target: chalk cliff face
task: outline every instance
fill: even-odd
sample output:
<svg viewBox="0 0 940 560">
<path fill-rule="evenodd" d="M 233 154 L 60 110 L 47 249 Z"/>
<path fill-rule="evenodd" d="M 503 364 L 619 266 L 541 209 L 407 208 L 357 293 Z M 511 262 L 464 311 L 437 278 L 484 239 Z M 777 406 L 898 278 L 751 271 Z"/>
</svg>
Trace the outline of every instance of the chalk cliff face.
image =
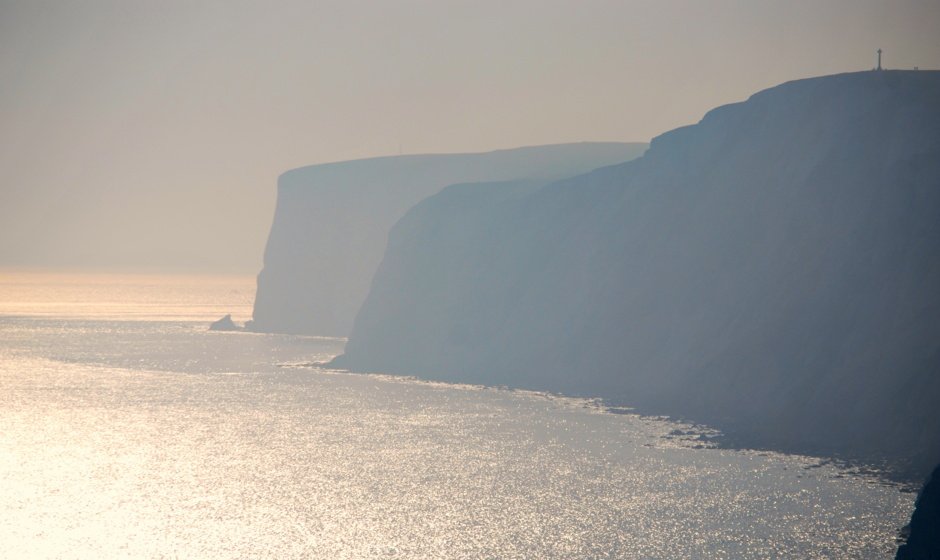
<svg viewBox="0 0 940 560">
<path fill-rule="evenodd" d="M 790 82 L 709 112 L 699 123 L 656 137 L 644 157 L 536 189 L 454 186 L 416 206 L 393 228 L 384 260 L 337 366 L 606 397 L 643 409 L 712 423 L 749 443 L 806 451 L 903 458 L 919 473 L 940 459 L 940 154 L 940 72 L 881 71 L 838 75 Z"/>
<path fill-rule="evenodd" d="M 526 179 L 550 181 L 583 173 L 595 168 L 633 159 L 644 152 L 648 145 L 640 143 L 579 143 L 524 148 L 486 153 L 387 157 L 311 166 L 289 171 L 279 178 L 277 207 L 264 258 L 264 268 L 259 277 L 251 329 L 258 331 L 340 336 L 348 335 L 355 315 L 368 291 L 369 284 L 381 259 L 390 227 L 415 203 L 451 184 L 464 182 Z"/>
</svg>

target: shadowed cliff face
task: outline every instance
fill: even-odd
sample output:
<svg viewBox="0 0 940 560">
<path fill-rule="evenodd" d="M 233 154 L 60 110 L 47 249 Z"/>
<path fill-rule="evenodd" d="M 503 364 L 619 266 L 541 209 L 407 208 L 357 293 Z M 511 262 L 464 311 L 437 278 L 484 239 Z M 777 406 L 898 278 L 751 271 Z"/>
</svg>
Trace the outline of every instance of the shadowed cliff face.
<svg viewBox="0 0 940 560">
<path fill-rule="evenodd" d="M 448 185 L 461 182 L 529 179 L 547 181 L 573 176 L 600 167 L 629 160 L 642 154 L 647 145 L 638 143 L 581 143 L 515 149 L 478 154 L 431 155 L 390 157 L 311 166 L 287 172 L 279 180 L 277 207 L 265 254 L 265 268 L 259 276 L 251 330 L 335 336 L 348 336 L 355 315 L 368 291 L 369 284 L 380 261 L 391 226 L 415 203 Z"/>
<path fill-rule="evenodd" d="M 938 465 L 922 489 L 918 497 L 910 524 L 904 529 L 907 533 L 906 542 L 900 546 L 896 556 L 896 560 L 929 560 L 940 558 L 940 465 Z"/>
<path fill-rule="evenodd" d="M 806 451 L 903 458 L 923 472 L 940 454 L 940 270 L 940 73 L 887 71 L 837 75 L 787 83 L 708 113 L 701 122 L 657 137 L 644 157 L 506 199 L 502 188 L 451 188 L 415 207 L 395 226 L 371 292 L 358 317 L 340 366 L 607 397 L 646 410 L 711 422 L 750 443 Z"/>
</svg>

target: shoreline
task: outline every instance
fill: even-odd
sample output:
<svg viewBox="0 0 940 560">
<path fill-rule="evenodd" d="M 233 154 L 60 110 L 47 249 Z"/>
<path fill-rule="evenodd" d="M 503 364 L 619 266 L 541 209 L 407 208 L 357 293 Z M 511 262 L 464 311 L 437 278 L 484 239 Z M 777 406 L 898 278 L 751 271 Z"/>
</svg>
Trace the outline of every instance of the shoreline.
<svg viewBox="0 0 940 560">
<path fill-rule="evenodd" d="M 549 398 L 579 399 L 594 403 L 587 405 L 609 414 L 633 415 L 643 419 L 659 420 L 682 426 L 665 435 L 664 439 L 680 440 L 692 444 L 693 448 L 706 448 L 781 454 L 815 459 L 817 464 L 805 468 L 810 469 L 831 465 L 841 471 L 841 476 L 852 476 L 888 487 L 893 487 L 904 493 L 916 493 L 924 483 L 924 479 L 910 462 L 901 458 L 859 453 L 846 453 L 820 445 L 803 445 L 770 441 L 756 436 L 739 433 L 733 426 L 719 426 L 699 419 L 653 411 L 650 407 L 634 405 L 621 400 L 592 395 L 571 395 L 547 390 L 505 385 L 491 385 L 465 381 L 439 379 L 413 374 L 358 371 L 339 366 L 332 366 L 335 358 L 327 361 L 293 365 L 292 367 L 303 367 L 347 374 L 376 376 L 425 383 L 442 383 L 455 386 L 474 386 L 492 390 L 501 390 L 542 394 Z"/>
<path fill-rule="evenodd" d="M 694 437 L 716 448 L 734 450 L 777 453 L 809 457 L 820 460 L 818 466 L 832 465 L 850 475 L 865 478 L 876 478 L 888 486 L 897 487 L 903 492 L 917 493 L 932 469 L 927 469 L 926 474 L 921 474 L 914 460 L 882 454 L 846 451 L 821 444 L 786 442 L 744 433 L 732 423 L 724 426 L 701 419 L 653 411 L 648 407 L 628 405 L 622 402 L 600 398 L 609 412 L 617 414 L 636 414 L 642 417 L 658 418 L 693 426 L 693 433 L 676 435 L 686 437 Z"/>
<path fill-rule="evenodd" d="M 608 407 L 608 412 L 615 414 L 635 414 L 641 417 L 661 419 L 691 426 L 691 429 L 670 435 L 667 437 L 702 442 L 702 448 L 711 448 L 762 453 L 774 453 L 811 458 L 818 462 L 806 469 L 813 469 L 831 465 L 841 471 L 843 475 L 876 481 L 883 486 L 896 488 L 905 493 L 916 493 L 925 482 L 915 470 L 905 466 L 902 460 L 885 457 L 859 455 L 851 455 L 830 451 L 821 446 L 779 445 L 761 441 L 757 438 L 726 432 L 709 424 L 678 417 L 643 413 L 636 410 L 622 412 L 616 407 Z"/>
</svg>

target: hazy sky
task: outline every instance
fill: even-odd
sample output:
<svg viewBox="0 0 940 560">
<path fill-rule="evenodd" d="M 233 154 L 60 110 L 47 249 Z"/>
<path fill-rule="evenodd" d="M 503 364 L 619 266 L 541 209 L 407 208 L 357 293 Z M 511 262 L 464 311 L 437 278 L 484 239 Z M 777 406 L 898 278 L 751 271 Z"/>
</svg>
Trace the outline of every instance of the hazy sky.
<svg viewBox="0 0 940 560">
<path fill-rule="evenodd" d="M 940 68 L 940 0 L 798 0 L 446 1 L 294 2 L 90 0 L 0 0 L 0 266 L 108 266 L 257 272 L 273 210 L 277 175 L 288 169 L 313 163 L 399 153 L 474 151 L 517 146 L 587 140 L 644 141 L 671 128 L 697 121 L 707 110 L 793 78 L 873 68 L 876 48 L 884 48 L 886 67 Z"/>
</svg>

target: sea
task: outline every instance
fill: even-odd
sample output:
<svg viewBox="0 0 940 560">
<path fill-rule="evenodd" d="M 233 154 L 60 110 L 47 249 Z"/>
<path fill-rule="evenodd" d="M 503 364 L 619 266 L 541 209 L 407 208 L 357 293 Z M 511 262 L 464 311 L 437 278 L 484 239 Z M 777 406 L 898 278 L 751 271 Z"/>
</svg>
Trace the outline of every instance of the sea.
<svg viewBox="0 0 940 560">
<path fill-rule="evenodd" d="M 345 339 L 210 331 L 208 323 L 230 312 L 237 322 L 250 318 L 255 279 L 236 276 L 78 274 L 0 271 L 0 558 L 52 558 L 577 559 L 893 558 L 897 535 L 913 509 L 914 494 L 874 474 L 844 469 L 823 458 L 720 448 L 712 444 L 713 430 L 609 409 L 600 401 L 490 387 L 436 383 L 372 372 L 337 372 L 319 366 L 343 350 Z"/>
</svg>

